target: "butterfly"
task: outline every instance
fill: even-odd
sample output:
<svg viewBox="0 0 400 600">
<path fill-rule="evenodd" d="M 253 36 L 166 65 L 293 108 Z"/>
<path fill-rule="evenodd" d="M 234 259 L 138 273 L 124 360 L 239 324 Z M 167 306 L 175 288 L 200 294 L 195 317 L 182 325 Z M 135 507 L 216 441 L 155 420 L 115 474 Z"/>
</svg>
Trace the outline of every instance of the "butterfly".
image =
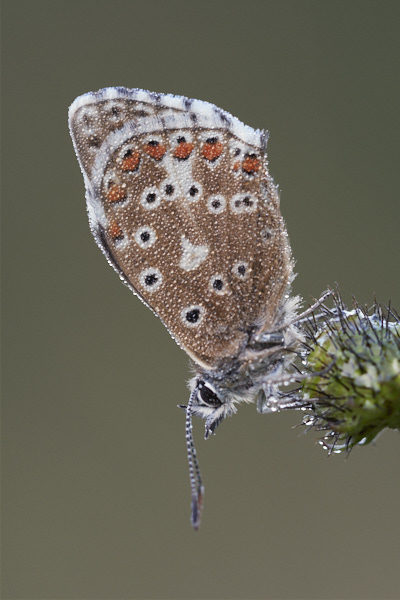
<svg viewBox="0 0 400 600">
<path fill-rule="evenodd" d="M 190 394 L 187 404 L 182 406 L 186 413 L 186 439 L 192 495 L 191 521 L 195 529 L 199 528 L 204 490 L 192 437 L 192 415 L 205 419 L 205 438 L 213 433 L 224 418 L 236 412 L 238 403 L 255 401 L 259 412 L 268 410 L 269 403 L 280 393 L 276 382 L 293 360 L 301 338 L 296 325 L 296 308 L 299 300 L 290 296 L 290 287 L 293 277 L 293 262 L 285 224 L 281 215 L 278 189 L 269 173 L 266 150 L 269 132 L 247 126 L 227 112 L 210 103 L 180 96 L 114 86 L 78 97 L 69 108 L 69 128 L 85 182 L 88 217 L 94 238 L 110 264 L 133 293 L 158 316 L 192 361 L 195 373 L 189 384 Z"/>
</svg>

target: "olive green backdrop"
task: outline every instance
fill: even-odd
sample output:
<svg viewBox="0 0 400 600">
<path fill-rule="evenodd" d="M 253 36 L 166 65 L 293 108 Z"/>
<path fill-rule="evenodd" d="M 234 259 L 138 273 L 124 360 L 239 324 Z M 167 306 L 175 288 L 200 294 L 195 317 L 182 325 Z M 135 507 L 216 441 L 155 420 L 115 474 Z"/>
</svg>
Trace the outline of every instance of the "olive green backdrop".
<svg viewBox="0 0 400 600">
<path fill-rule="evenodd" d="M 385 432 L 374 446 L 355 449 L 347 461 L 341 456 L 327 457 L 312 435 L 300 436 L 300 414 L 261 416 L 249 405 L 220 427 L 215 438 L 203 442 L 203 422 L 194 423 L 197 449 L 206 487 L 202 530 L 193 533 L 189 521 L 189 488 L 184 435 L 184 414 L 175 406 L 187 400 L 188 360 L 156 318 L 122 285 L 93 242 L 87 223 L 83 181 L 67 130 L 67 108 L 77 95 L 114 84 L 180 94 L 214 102 L 252 126 L 270 129 L 269 157 L 271 173 L 280 185 L 282 212 L 286 220 L 299 274 L 293 288 L 307 301 L 338 281 L 347 303 L 353 293 L 361 303 L 371 303 L 373 295 L 400 308 L 399 259 L 400 3 L 387 1 L 263 1 L 3 0 L 3 345 L 4 349 L 2 579 L 4 599 L 116 599 L 395 598 L 400 596 L 399 517 L 400 493 L 400 440 L 397 432 Z"/>
</svg>

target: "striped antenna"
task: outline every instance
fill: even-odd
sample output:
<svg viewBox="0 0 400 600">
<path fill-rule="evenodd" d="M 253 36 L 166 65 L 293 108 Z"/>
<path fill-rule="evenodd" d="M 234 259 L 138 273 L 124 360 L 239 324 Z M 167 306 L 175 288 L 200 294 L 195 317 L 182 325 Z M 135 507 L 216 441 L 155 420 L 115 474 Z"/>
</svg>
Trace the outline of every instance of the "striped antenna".
<svg viewBox="0 0 400 600">
<path fill-rule="evenodd" d="M 204 490 L 202 483 L 201 475 L 194 446 L 192 430 L 192 409 L 197 393 L 197 387 L 191 393 L 186 409 L 186 417 L 185 432 L 189 469 L 189 473 L 191 489 L 191 521 L 192 527 L 197 531 L 200 525 L 202 509 Z"/>
</svg>

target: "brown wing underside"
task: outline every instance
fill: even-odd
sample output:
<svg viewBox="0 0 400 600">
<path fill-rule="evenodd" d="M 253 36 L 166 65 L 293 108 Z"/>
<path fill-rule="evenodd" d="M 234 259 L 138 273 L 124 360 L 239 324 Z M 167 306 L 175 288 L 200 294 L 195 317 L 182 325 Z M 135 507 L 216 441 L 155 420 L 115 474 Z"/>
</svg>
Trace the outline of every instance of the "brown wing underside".
<svg viewBox="0 0 400 600">
<path fill-rule="evenodd" d="M 250 147 L 227 131 L 189 128 L 177 130 L 160 130 L 157 134 L 128 137 L 111 155 L 105 168 L 100 193 L 105 215 L 105 224 L 102 244 L 108 248 L 119 270 L 144 300 L 160 317 L 173 336 L 195 361 L 212 368 L 225 358 L 236 356 L 246 340 L 250 330 L 261 320 L 273 329 L 277 309 L 287 288 L 291 273 L 290 251 L 285 226 L 279 210 L 278 192 L 268 173 L 266 158 L 260 148 Z M 89 173 L 92 166 L 90 158 L 85 156 L 81 161 Z M 104 124 L 112 132 L 119 124 Z M 138 112 L 132 106 L 131 117 L 138 118 Z"/>
</svg>

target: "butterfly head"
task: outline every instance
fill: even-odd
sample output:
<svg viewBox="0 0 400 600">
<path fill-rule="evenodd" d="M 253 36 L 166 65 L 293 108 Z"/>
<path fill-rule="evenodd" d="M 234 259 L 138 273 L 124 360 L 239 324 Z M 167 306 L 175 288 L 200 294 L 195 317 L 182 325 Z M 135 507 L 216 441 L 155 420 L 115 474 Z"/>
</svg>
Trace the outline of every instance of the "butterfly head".
<svg viewBox="0 0 400 600">
<path fill-rule="evenodd" d="M 215 432 L 216 429 L 225 417 L 234 414 L 236 411 L 232 397 L 222 387 L 218 387 L 214 382 L 208 380 L 202 377 L 196 377 L 192 380 L 191 385 L 193 396 L 193 402 L 191 408 L 192 415 L 200 417 L 205 420 L 205 439 Z M 181 407 L 186 409 L 186 406 L 180 405 Z"/>
<path fill-rule="evenodd" d="M 179 405 L 179 407 L 184 409 L 186 413 L 186 441 L 190 481 L 192 493 L 192 499 L 191 520 L 193 528 L 197 530 L 200 524 L 204 491 L 202 480 L 193 439 L 192 428 L 192 416 L 195 415 L 205 419 L 205 439 L 215 432 L 215 430 L 224 417 L 237 412 L 233 401 L 229 396 L 220 386 L 216 386 L 213 382 L 202 375 L 199 374 L 190 381 L 191 392 L 187 405 Z"/>
</svg>

